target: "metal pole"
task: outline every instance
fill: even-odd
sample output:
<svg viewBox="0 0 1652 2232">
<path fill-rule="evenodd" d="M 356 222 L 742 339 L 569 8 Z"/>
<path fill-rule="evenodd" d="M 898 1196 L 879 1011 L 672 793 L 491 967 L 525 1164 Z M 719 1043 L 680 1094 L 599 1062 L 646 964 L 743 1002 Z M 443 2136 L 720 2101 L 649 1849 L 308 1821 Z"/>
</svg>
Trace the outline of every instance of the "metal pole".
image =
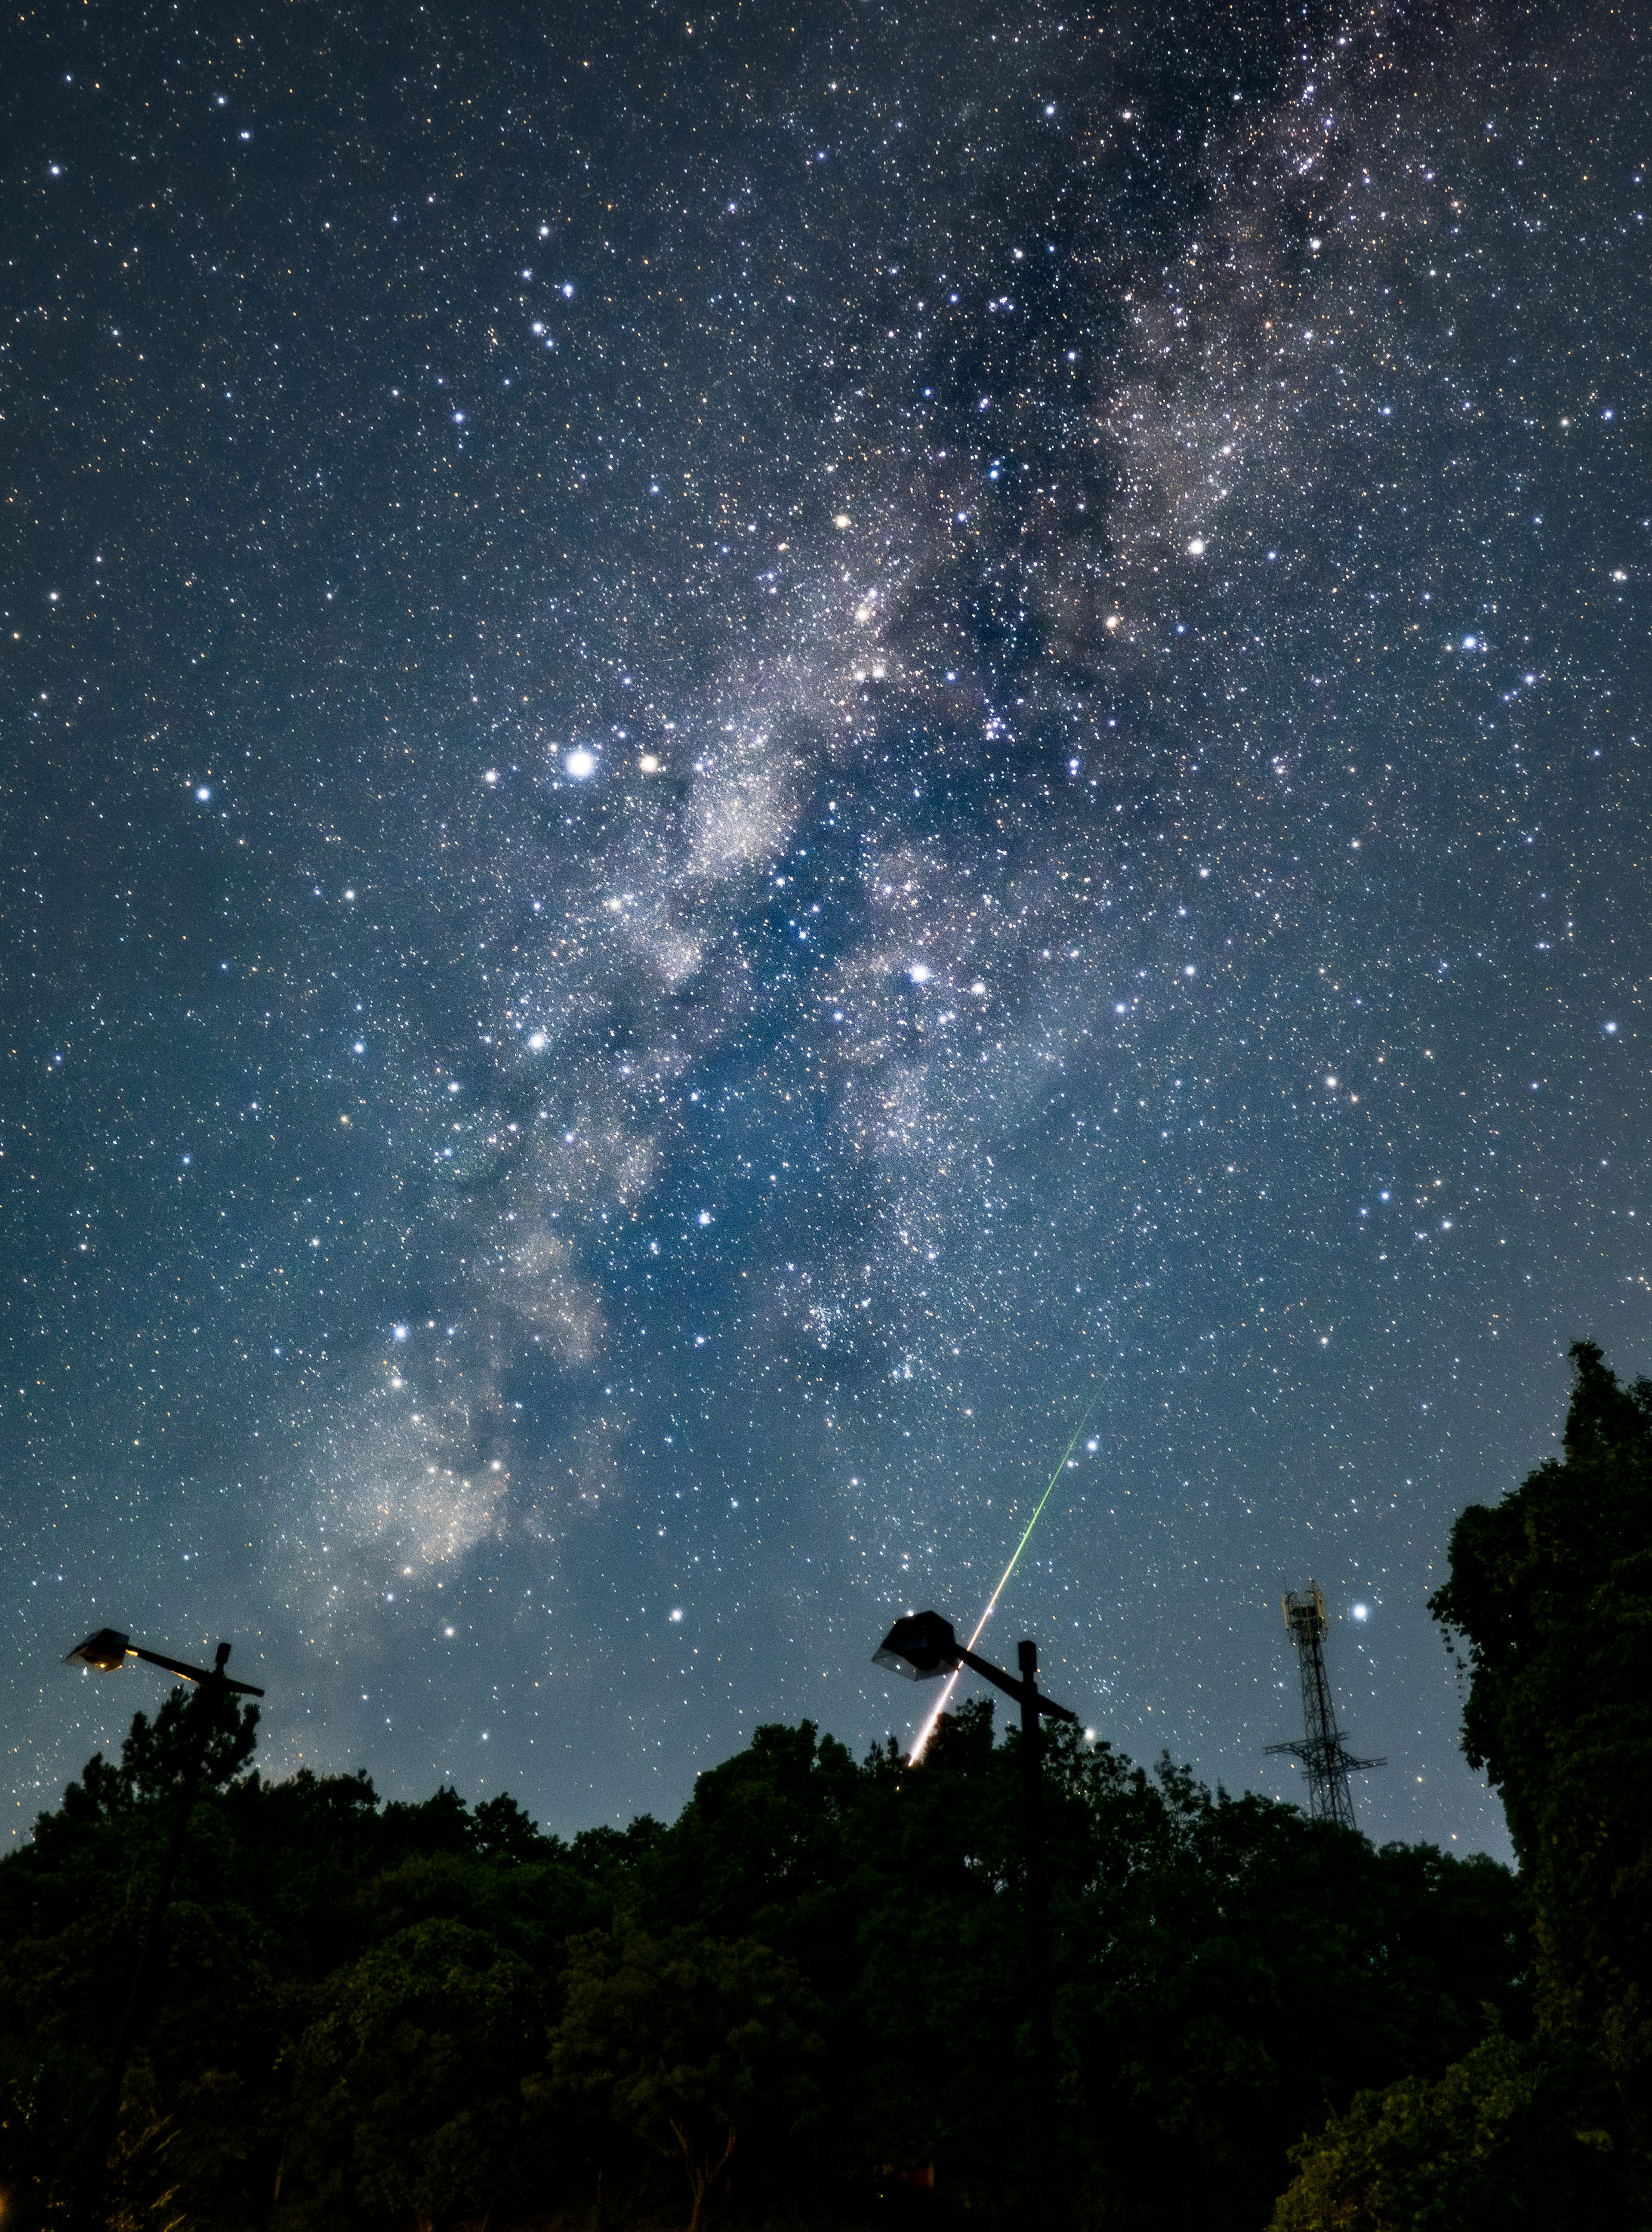
<svg viewBox="0 0 1652 2232">
<path fill-rule="evenodd" d="M 1024 1846 L 1027 1987 L 1034 2071 L 1041 2089 L 1048 2085 L 1053 2058 L 1048 1903 L 1042 1794 L 1040 1718 L 1036 1683 L 1037 1648 L 1031 1639 L 1019 1645 L 1024 1797 Z"/>
<path fill-rule="evenodd" d="M 1043 1801 L 1040 1714 L 1036 1680 L 1038 1649 L 1029 1638 L 1019 1644 L 1024 1813 L 1024 1855 L 1027 1989 L 1030 2018 L 1033 2105 L 1027 2124 L 1033 2136 L 1033 2156 L 1029 2166 L 1029 2198 L 1047 2229 L 1060 2216 L 1055 2160 L 1056 2122 L 1053 2111 L 1055 2092 L 1046 1855 Z"/>
<path fill-rule="evenodd" d="M 122 2087 L 128 2061 L 154 2013 L 146 1995 L 160 1943 L 162 1925 L 192 1810 L 197 1799 L 213 1722 L 213 1707 L 228 1688 L 224 1671 L 231 1645 L 219 1643 L 211 1674 L 201 1682 L 194 1706 L 195 1730 L 188 1753 L 178 1804 L 134 1970 L 112 2066 L 89 2132 L 82 2214 L 87 2226 L 103 2220 L 101 2208 L 109 2151 L 116 2133 Z"/>
</svg>

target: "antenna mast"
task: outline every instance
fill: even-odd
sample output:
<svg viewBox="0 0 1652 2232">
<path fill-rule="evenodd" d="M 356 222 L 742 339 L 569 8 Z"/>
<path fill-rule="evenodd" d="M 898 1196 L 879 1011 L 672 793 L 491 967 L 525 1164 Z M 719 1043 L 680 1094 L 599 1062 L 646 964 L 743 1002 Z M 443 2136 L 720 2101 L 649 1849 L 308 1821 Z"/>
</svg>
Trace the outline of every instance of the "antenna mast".
<svg viewBox="0 0 1652 2232">
<path fill-rule="evenodd" d="M 1305 1731 L 1302 1739 L 1266 1746 L 1268 1755 L 1290 1754 L 1299 1760 L 1308 1779 L 1308 1813 L 1310 1819 L 1329 1820 L 1352 1830 L 1356 1826 L 1349 1775 L 1387 1764 L 1385 1759 L 1361 1759 L 1349 1753 L 1336 1723 L 1334 1704 L 1322 1648 L 1328 1625 L 1324 1596 L 1317 1582 L 1310 1580 L 1307 1593 L 1287 1592 L 1282 1599 L 1286 1628 L 1298 1651 Z"/>
</svg>

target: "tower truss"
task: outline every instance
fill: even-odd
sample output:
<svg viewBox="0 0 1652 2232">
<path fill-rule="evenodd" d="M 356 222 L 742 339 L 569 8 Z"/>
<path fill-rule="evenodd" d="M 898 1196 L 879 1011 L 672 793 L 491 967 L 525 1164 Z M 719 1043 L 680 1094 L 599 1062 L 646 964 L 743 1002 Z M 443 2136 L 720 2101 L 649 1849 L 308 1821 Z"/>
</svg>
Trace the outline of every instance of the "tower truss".
<svg viewBox="0 0 1652 2232">
<path fill-rule="evenodd" d="M 1266 1746 L 1268 1755 L 1289 1754 L 1298 1759 L 1308 1781 L 1307 1812 L 1311 1819 L 1332 1821 L 1351 1830 L 1356 1827 L 1350 1775 L 1386 1765 L 1385 1758 L 1357 1758 L 1349 1751 L 1337 1726 L 1333 1698 L 1325 1662 L 1323 1644 L 1328 1625 L 1325 1599 L 1318 1583 L 1311 1580 L 1306 1593 L 1287 1592 L 1282 1599 L 1286 1627 L 1298 1652 L 1303 1703 L 1304 1735 L 1300 1739 Z"/>
</svg>

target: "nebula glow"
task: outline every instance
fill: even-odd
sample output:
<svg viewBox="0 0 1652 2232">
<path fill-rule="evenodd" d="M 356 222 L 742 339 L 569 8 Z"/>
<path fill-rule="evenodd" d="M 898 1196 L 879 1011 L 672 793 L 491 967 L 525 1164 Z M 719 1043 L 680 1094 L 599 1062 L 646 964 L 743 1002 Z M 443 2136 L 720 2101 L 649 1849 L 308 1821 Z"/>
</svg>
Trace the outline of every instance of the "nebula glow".
<svg viewBox="0 0 1652 2232">
<path fill-rule="evenodd" d="M 1014 1606 L 1053 1692 L 1123 1749 L 1285 1795 L 1295 1695 L 1279 1593 L 1319 1580 L 1345 1724 L 1398 1770 L 1360 1801 L 1375 1834 L 1499 1845 L 1500 1814 L 1457 1751 L 1458 1696 L 1423 1606 L 1461 1504 L 1502 1493 L 1549 1444 L 1580 1330 L 1631 1376 L 1652 1364 L 1646 1184 L 1649 776 L 1644 63 L 1609 15 L 1383 8 L 1303 18 L 1127 4 L 1100 16 L 978 9 L 546 16 L 534 33 L 486 0 L 404 26 L 394 96 L 348 26 L 321 56 L 293 10 L 157 43 L 139 10 L 19 17 L 7 54 L 16 235 L 7 431 L 23 465 L 0 582 L 13 717 L 5 813 L 0 1571 L 19 1645 L 3 1688 L 14 1835 L 132 1710 L 56 1681 L 62 1651 L 106 1623 L 196 1660 L 223 1634 L 265 1690 L 262 1764 L 368 1769 L 386 1793 L 511 1788 L 547 1826 L 666 1813 L 764 1722 L 811 1718 L 856 1746 L 928 1739 L 866 1658 L 900 1606 Z M 1048 1481 L 1081 1386 L 1105 1406 Z"/>
</svg>

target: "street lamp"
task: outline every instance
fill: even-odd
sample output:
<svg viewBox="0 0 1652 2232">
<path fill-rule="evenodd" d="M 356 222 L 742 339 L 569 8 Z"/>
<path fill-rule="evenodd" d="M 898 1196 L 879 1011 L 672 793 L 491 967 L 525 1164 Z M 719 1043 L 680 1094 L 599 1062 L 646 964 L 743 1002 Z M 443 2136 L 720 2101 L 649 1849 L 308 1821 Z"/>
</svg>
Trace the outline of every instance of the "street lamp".
<svg viewBox="0 0 1652 2232">
<path fill-rule="evenodd" d="M 938 1677 L 964 1665 L 1019 1703 L 1021 1714 L 1027 1982 L 1035 2073 L 1046 2101 L 1050 2098 L 1053 2058 L 1048 1910 L 1042 1797 L 1040 1716 L 1077 1724 L 1078 1716 L 1040 1693 L 1036 1687 L 1037 1647 L 1033 1640 L 1022 1640 L 1017 1648 L 1020 1678 L 1016 1679 L 958 1642 L 950 1623 L 933 1609 L 898 1619 L 873 1656 L 874 1662 L 915 1681 Z"/>
<path fill-rule="evenodd" d="M 91 2128 L 84 2174 L 89 2196 L 85 2215 L 89 2222 L 106 2170 L 127 2062 L 140 2034 L 146 2014 L 145 1996 L 159 1943 L 160 1931 L 190 1817 L 197 1797 L 217 1702 L 226 1695 L 263 1697 L 262 1689 L 230 1679 L 224 1671 L 232 1647 L 226 1642 L 217 1644 L 213 1667 L 209 1671 L 134 1645 L 126 1635 L 106 1627 L 84 1640 L 66 1656 L 65 1662 L 102 1672 L 116 1671 L 131 1657 L 199 1684 L 178 1806 L 139 1950 L 110 2073 Z"/>
<path fill-rule="evenodd" d="M 224 1691 L 262 1697 L 265 1693 L 261 1688 L 231 1680 L 222 1673 L 231 1648 L 227 1643 L 219 1645 L 213 1670 L 208 1671 L 133 1644 L 126 1635 L 107 1627 L 84 1640 L 65 1657 L 64 1664 L 78 1664 L 97 1671 L 116 1671 L 129 1656 L 208 1687 L 217 1682 Z"/>
</svg>

